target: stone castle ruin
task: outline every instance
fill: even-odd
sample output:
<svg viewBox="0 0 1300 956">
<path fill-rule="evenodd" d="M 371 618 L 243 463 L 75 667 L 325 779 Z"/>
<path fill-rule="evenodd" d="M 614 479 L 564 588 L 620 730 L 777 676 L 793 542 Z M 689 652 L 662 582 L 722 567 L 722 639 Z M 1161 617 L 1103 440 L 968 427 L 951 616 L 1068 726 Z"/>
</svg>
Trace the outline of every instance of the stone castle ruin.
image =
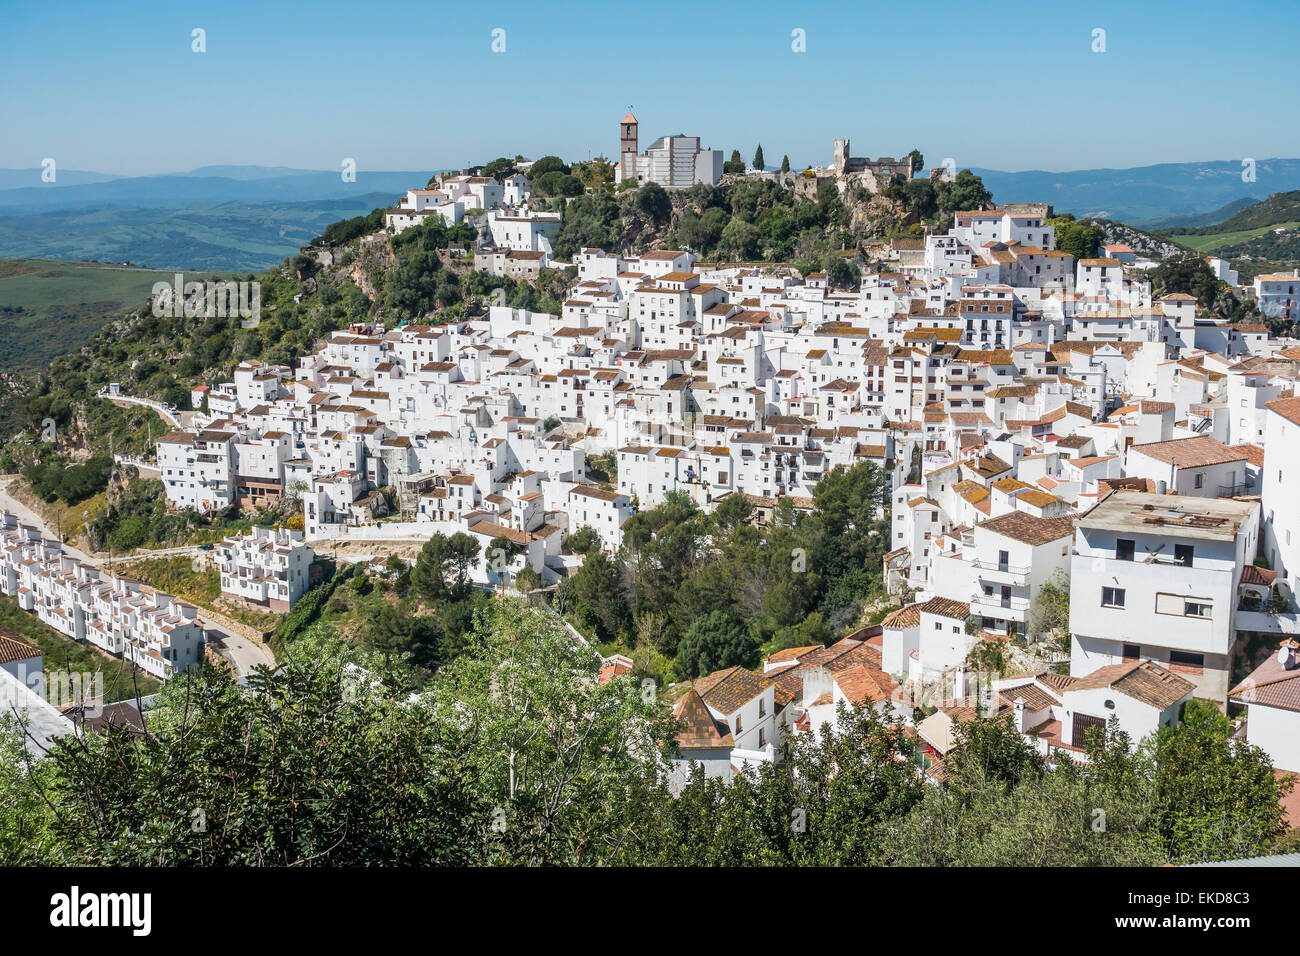
<svg viewBox="0 0 1300 956">
<path fill-rule="evenodd" d="M 892 157 L 873 159 L 850 156 L 850 140 L 838 139 L 833 142 L 832 163 L 828 169 L 810 171 L 814 175 L 805 175 L 796 180 L 796 193 L 806 198 L 815 198 L 819 182 L 826 180 L 834 180 L 841 195 L 860 186 L 873 195 L 877 195 L 897 179 L 904 181 L 911 179 L 914 172 L 911 158 L 897 160 Z"/>
</svg>

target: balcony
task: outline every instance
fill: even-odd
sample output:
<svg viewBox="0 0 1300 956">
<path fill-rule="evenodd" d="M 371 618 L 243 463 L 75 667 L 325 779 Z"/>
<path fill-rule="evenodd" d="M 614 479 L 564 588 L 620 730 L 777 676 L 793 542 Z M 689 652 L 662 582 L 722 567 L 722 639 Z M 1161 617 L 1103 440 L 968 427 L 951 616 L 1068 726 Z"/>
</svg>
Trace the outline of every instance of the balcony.
<svg viewBox="0 0 1300 956">
<path fill-rule="evenodd" d="M 1227 485 L 1219 485 L 1217 490 L 1218 492 L 1217 496 L 1221 498 L 1228 498 L 1255 493 L 1250 483 L 1242 482 L 1237 482 Z"/>
<path fill-rule="evenodd" d="M 980 593 L 971 597 L 970 604 L 972 613 L 985 616 L 1025 623 L 1030 604 L 1029 598 L 1019 597 L 1005 597 L 996 594 L 988 595 Z"/>
<path fill-rule="evenodd" d="M 1253 631 L 1265 634 L 1284 635 L 1293 637 L 1300 634 L 1300 620 L 1295 613 L 1273 614 L 1261 611 L 1238 610 L 1234 616 L 1234 626 L 1237 631 Z"/>
<path fill-rule="evenodd" d="M 981 570 L 992 571 L 1014 575 L 1023 576 L 1030 572 L 1031 568 L 1027 566 L 1020 566 L 1000 561 L 991 561 L 977 558 L 972 561 L 972 565 Z"/>
</svg>

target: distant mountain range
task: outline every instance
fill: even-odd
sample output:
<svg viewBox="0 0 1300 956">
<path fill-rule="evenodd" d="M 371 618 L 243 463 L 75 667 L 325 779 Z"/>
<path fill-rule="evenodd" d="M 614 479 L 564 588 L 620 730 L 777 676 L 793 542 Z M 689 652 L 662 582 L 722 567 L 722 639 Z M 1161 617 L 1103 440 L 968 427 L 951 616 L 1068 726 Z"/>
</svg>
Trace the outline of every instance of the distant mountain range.
<svg viewBox="0 0 1300 956">
<path fill-rule="evenodd" d="M 41 169 L 0 170 L 0 257 L 130 262 L 136 265 L 164 269 L 260 271 L 289 257 L 333 222 L 391 204 L 409 188 L 425 186 L 433 171 L 357 171 L 355 182 L 344 182 L 340 172 L 257 166 L 206 166 L 181 174 L 134 177 L 114 177 L 87 171 L 58 169 L 56 183 L 41 182 Z"/>
<path fill-rule="evenodd" d="M 1254 182 L 1244 182 L 1242 160 L 1163 164 L 1126 169 L 1100 169 L 1063 172 L 1029 171 L 1010 173 L 996 170 L 974 169 L 998 202 L 1049 202 L 1056 212 L 1118 220 L 1144 228 L 1199 228 L 1227 218 L 1251 201 L 1262 200 L 1272 194 L 1300 188 L 1300 159 L 1259 159 L 1254 164 Z M 1220 218 L 1172 225 L 1168 221 L 1184 217 L 1200 217 L 1210 213 Z"/>
<path fill-rule="evenodd" d="M 340 172 L 264 167 L 214 166 L 181 174 L 93 180 L 93 173 L 59 171 L 56 183 L 41 183 L 39 170 L 0 170 L 0 189 L 0 215 L 70 208 L 136 207 L 152 208 L 200 203 L 256 202 L 297 202 L 353 198 L 366 193 L 383 192 L 398 196 L 411 187 L 423 187 L 432 174 L 428 171 L 356 171 L 355 182 L 344 182 Z"/>
<path fill-rule="evenodd" d="M 394 202 L 395 192 L 371 192 L 349 197 L 296 202 L 267 201 L 255 202 L 193 203 L 145 207 L 133 206 L 65 207 L 0 215 L 0 258 L 38 258 L 125 263 L 159 269 L 259 272 L 278 263 L 324 232 L 331 223 L 358 216 Z"/>
</svg>

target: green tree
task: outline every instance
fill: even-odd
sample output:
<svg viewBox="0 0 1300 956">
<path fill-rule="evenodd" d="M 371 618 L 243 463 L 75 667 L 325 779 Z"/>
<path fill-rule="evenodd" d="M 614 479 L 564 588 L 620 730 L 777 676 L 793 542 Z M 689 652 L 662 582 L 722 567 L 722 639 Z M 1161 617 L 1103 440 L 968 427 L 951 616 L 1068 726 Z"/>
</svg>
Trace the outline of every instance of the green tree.
<svg viewBox="0 0 1300 956">
<path fill-rule="evenodd" d="M 715 609 L 692 623 L 678 646 L 676 664 L 679 674 L 688 678 L 706 674 L 719 669 L 738 665 L 748 667 L 756 666 L 759 646 L 735 614 L 725 609 Z"/>
<path fill-rule="evenodd" d="M 1070 607 L 1070 577 L 1062 567 L 1054 571 L 1050 580 L 1040 585 L 1036 593 L 1031 614 L 1031 636 L 1039 640 L 1054 640 L 1068 644 Z"/>
<path fill-rule="evenodd" d="M 833 288 L 856 288 L 860 278 L 860 271 L 854 263 L 842 256 L 832 254 L 827 257 L 826 265 L 827 281 Z"/>
<path fill-rule="evenodd" d="M 600 540 L 597 532 L 589 526 L 584 525 L 575 530 L 568 538 L 570 548 L 574 553 L 586 555 L 593 547 L 599 546 Z"/>
<path fill-rule="evenodd" d="M 527 594 L 542 587 L 543 583 L 540 575 L 529 566 L 526 566 L 515 575 L 514 584 L 515 588 L 523 594 Z"/>
<path fill-rule="evenodd" d="M 1056 249 L 1068 253 L 1077 259 L 1092 258 L 1097 255 L 1101 241 L 1104 237 L 1104 232 L 1101 227 L 1089 222 L 1075 221 L 1072 216 L 1051 218 L 1048 222 L 1056 227 Z"/>
<path fill-rule="evenodd" d="M 720 253 L 735 261 L 753 260 L 757 256 L 759 236 L 756 227 L 740 218 L 733 218 L 723 230 L 719 247 Z"/>
<path fill-rule="evenodd" d="M 614 640 L 629 629 L 631 616 L 619 586 L 619 569 L 615 562 L 599 548 L 593 548 L 587 553 L 581 568 L 569 579 L 561 610 L 575 621 L 580 631 L 587 633 L 594 632 L 602 640 Z"/>
<path fill-rule="evenodd" d="M 607 191 L 598 191 L 576 198 L 564 206 L 562 225 L 555 242 L 556 254 L 570 259 L 581 248 L 592 247 L 615 251 L 622 249 L 625 241 L 622 226 L 619 202 Z"/>
<path fill-rule="evenodd" d="M 1043 758 L 1014 727 L 1009 716 L 1005 715 L 997 718 L 969 720 L 958 723 L 954 730 L 955 746 L 945 757 L 944 764 L 957 787 L 985 781 L 999 781 L 1012 788 L 1028 778 L 1041 776 L 1044 770 Z"/>
<path fill-rule="evenodd" d="M 436 725 L 463 727 L 468 746 L 462 757 L 465 773 L 489 802 L 500 808 L 500 832 L 492 835 L 482 862 L 539 865 L 597 863 L 617 858 L 621 848 L 632 849 L 648 838 L 653 822 L 643 810 L 659 801 L 657 741 L 672 737 L 667 715 L 658 702 L 644 698 L 636 684 L 628 680 L 596 681 L 600 657 L 575 641 L 564 627 L 511 599 L 494 601 L 477 634 L 475 651 L 456 660 L 443 674 L 432 694 L 432 719 Z"/>
<path fill-rule="evenodd" d="M 45 759 L 16 777 L 0 775 L 6 812 L 0 815 L 0 840 L 15 825 L 25 834 L 22 842 L 46 864 L 89 866 L 268 866 L 444 863 L 466 865 L 480 856 L 475 834 L 489 832 L 491 803 L 474 794 L 470 775 L 459 767 L 469 743 L 454 725 L 430 725 L 426 710 L 382 691 L 382 661 L 352 656 L 318 631 L 284 651 L 276 670 L 260 669 L 243 689 L 226 669 L 207 667 L 169 683 L 145 719 L 145 734 L 117 724 L 83 739 L 64 738 Z M 357 659 L 372 667 L 373 680 L 347 669 Z M 0 845 L 5 862 L 15 862 L 8 846 Z M 32 810 L 31 794 L 39 795 L 40 810 Z"/>
<path fill-rule="evenodd" d="M 606 188 L 611 187 L 614 183 L 614 168 L 607 158 L 602 155 L 587 162 L 575 166 L 573 172 L 587 189 Z"/>
<path fill-rule="evenodd" d="M 535 181 L 539 177 L 552 172 L 569 173 L 569 168 L 558 156 L 548 155 L 538 159 L 529 167 L 528 174 L 531 181 Z"/>
<path fill-rule="evenodd" d="M 985 187 L 980 177 L 974 174 L 968 168 L 957 172 L 952 183 L 941 182 L 936 185 L 937 202 L 939 213 L 945 217 L 949 217 L 958 210 L 975 209 L 983 208 L 992 202 L 992 195 Z"/>
<path fill-rule="evenodd" d="M 651 182 L 641 187 L 632 194 L 632 207 L 642 220 L 657 225 L 667 224 L 672 212 L 672 202 L 666 190 L 658 184 Z"/>
<path fill-rule="evenodd" d="M 523 549 L 509 538 L 504 535 L 498 535 L 489 542 L 485 555 L 489 568 L 500 576 L 501 583 L 506 583 L 510 572 L 510 566 Z"/>
<path fill-rule="evenodd" d="M 791 171 L 790 163 L 788 155 L 784 155 L 782 160 L 781 167 L 781 173 L 787 173 Z"/>
<path fill-rule="evenodd" d="M 727 533 L 739 525 L 749 520 L 754 511 L 753 505 L 743 494 L 732 494 L 724 498 L 714 511 L 711 519 L 722 533 Z"/>
<path fill-rule="evenodd" d="M 760 142 L 756 149 L 753 160 L 753 168 L 760 171 L 765 170 L 765 165 L 762 146 Z"/>
<path fill-rule="evenodd" d="M 482 175 L 502 179 L 514 172 L 516 168 L 515 161 L 504 157 L 500 157 L 486 164 L 482 170 Z"/>
<path fill-rule="evenodd" d="M 1220 283 L 1215 277 L 1207 262 L 1198 253 L 1188 253 L 1167 259 L 1148 273 L 1152 282 L 1154 294 L 1158 296 L 1181 293 L 1194 296 L 1201 308 L 1210 308 L 1217 302 L 1221 293 Z"/>
<path fill-rule="evenodd" d="M 1284 833 L 1280 786 L 1266 753 L 1255 746 L 1231 740 L 1231 727 L 1226 717 L 1208 702 L 1192 701 L 1185 707 L 1184 722 L 1176 728 L 1162 727 L 1154 741 L 1145 742 L 1154 770 L 1157 825 L 1172 861 L 1182 863 L 1216 861 L 1254 855 Z"/>
<path fill-rule="evenodd" d="M 463 596 L 468 586 L 468 575 L 479 554 L 479 545 L 472 537 L 462 532 L 458 532 L 450 537 L 437 532 L 424 544 L 411 572 L 411 584 L 416 594 L 425 601 L 434 602 L 456 599 Z"/>
</svg>

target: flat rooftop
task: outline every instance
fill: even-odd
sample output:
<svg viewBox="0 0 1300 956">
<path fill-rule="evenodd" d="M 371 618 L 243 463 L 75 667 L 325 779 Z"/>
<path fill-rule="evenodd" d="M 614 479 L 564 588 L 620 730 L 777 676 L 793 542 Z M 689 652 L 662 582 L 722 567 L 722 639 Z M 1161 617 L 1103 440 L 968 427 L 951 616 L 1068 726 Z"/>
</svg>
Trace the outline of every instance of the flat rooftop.
<svg viewBox="0 0 1300 956">
<path fill-rule="evenodd" d="M 1258 507 L 1257 503 L 1236 500 L 1150 493 L 1130 490 L 1119 490 L 1108 496 L 1077 522 L 1077 528 L 1148 534 L 1170 534 L 1181 537 L 1223 541 L 1234 541 L 1242 524 L 1249 519 Z"/>
</svg>

